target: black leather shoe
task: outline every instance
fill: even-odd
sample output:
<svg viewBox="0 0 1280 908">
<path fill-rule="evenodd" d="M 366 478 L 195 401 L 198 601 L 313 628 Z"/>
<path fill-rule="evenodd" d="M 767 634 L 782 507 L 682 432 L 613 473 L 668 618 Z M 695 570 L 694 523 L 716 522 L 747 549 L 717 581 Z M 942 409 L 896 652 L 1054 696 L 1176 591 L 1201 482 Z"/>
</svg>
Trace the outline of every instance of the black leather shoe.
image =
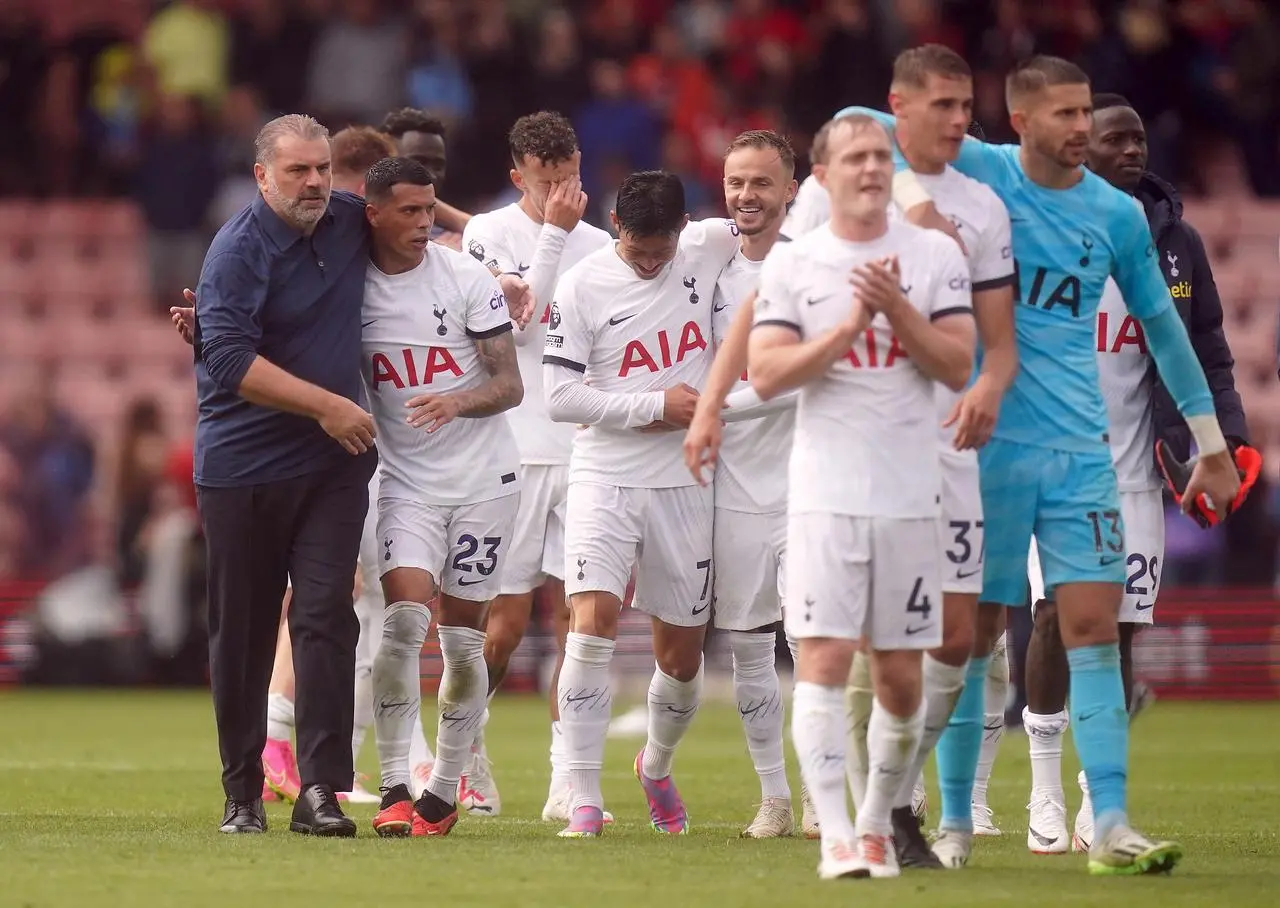
<svg viewBox="0 0 1280 908">
<path fill-rule="evenodd" d="M 240 801 L 228 798 L 226 802 L 224 816 L 220 828 L 221 832 L 229 834 L 260 834 L 265 832 L 267 827 L 266 817 L 261 798 L 248 801 Z"/>
<path fill-rule="evenodd" d="M 336 794 L 332 788 L 324 785 L 309 785 L 302 790 L 292 812 L 290 830 L 297 833 L 329 837 L 354 837 L 356 833 L 356 823 L 342 813 Z"/>
<path fill-rule="evenodd" d="M 942 862 L 933 852 L 922 831 L 919 820 L 912 811 L 911 807 L 907 806 L 893 809 L 891 813 L 894 846 L 901 866 L 908 869 L 944 869 Z"/>
</svg>

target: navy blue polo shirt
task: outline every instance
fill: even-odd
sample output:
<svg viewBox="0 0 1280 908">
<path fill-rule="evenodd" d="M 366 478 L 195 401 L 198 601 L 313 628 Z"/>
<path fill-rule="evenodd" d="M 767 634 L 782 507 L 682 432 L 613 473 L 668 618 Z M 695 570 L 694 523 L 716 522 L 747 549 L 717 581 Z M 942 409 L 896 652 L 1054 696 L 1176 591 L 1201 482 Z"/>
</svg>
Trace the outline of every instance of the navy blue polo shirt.
<svg viewBox="0 0 1280 908">
<path fill-rule="evenodd" d="M 195 343 L 198 416 L 194 448 L 194 480 L 205 487 L 235 487 L 279 481 L 313 473 L 351 457 L 315 420 L 250 403 L 238 394 L 239 385 L 257 355 L 298 378 L 362 404 L 360 325 L 368 247 L 363 200 L 352 194 L 334 190 L 326 212 L 311 235 L 306 237 L 275 214 L 260 196 L 223 226 L 208 249 L 197 290 Z"/>
</svg>

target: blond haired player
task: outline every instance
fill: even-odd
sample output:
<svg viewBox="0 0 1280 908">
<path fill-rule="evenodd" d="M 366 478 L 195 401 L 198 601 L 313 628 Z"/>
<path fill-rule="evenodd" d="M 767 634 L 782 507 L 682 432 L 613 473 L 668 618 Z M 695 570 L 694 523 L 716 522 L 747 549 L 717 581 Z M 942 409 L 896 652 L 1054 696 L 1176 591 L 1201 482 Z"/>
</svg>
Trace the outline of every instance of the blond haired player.
<svg viewBox="0 0 1280 908">
<path fill-rule="evenodd" d="M 822 842 L 820 877 L 898 876 L 890 815 L 922 737 L 922 652 L 942 643 L 940 603 L 943 554 L 935 381 L 960 390 L 969 380 L 975 340 L 968 265 L 956 243 L 939 233 L 893 221 L 887 216 L 893 180 L 893 148 L 887 131 L 868 116 L 838 117 L 828 136 L 828 164 L 820 175 L 832 199 L 830 224 L 771 251 L 762 271 L 748 358 L 751 383 L 763 399 L 800 387 L 795 436 L 790 462 L 786 626 L 799 642 L 798 678 L 793 701 L 792 732 L 803 775 L 818 812 Z M 848 728 L 843 695 L 854 653 L 865 638 L 871 653 L 875 700 L 869 722 L 867 789 L 854 827 L 848 814 L 845 769 Z"/>
</svg>

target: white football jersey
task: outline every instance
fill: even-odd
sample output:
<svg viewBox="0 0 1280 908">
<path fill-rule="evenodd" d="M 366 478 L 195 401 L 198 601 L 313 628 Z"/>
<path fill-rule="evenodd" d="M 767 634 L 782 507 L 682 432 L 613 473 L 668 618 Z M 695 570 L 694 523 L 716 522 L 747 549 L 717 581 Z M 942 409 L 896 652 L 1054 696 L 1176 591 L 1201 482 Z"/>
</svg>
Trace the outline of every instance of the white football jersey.
<svg viewBox="0 0 1280 908">
<path fill-rule="evenodd" d="M 619 257 L 614 243 L 591 254 L 563 275 L 557 286 L 544 349 L 544 387 L 549 396 L 568 371 L 594 391 L 633 398 L 657 395 L 682 383 L 701 390 L 711 361 L 711 310 L 717 279 L 738 248 L 738 232 L 732 221 L 709 219 L 689 223 L 681 234 L 675 258 L 654 279 L 643 280 Z M 614 428 L 592 424 L 574 436 L 569 479 L 636 488 L 666 488 L 692 485 L 694 481 L 682 459 L 683 431 L 642 433 L 633 428 Z"/>
<path fill-rule="evenodd" d="M 798 189 L 797 194 L 787 214 L 780 233 L 785 237 L 795 239 L 819 227 L 830 219 L 830 201 L 828 192 L 812 174 L 802 181 Z"/>
<path fill-rule="evenodd" d="M 559 465 L 568 464 L 574 429 L 571 425 L 552 422 L 548 416 L 542 384 L 542 355 L 554 287 L 560 276 L 588 254 L 610 243 L 612 237 L 606 232 L 581 220 L 563 241 L 563 248 L 555 265 L 547 264 L 548 275 L 537 274 L 545 265 L 534 260 L 543 226 L 533 221 L 516 202 L 491 212 L 473 216 L 463 231 L 463 249 L 495 274 L 518 274 L 533 286 L 539 312 L 522 333 L 517 329 L 517 357 L 525 389 L 522 403 L 507 414 L 524 464 Z"/>
<path fill-rule="evenodd" d="M 466 255 L 429 243 L 422 263 L 412 271 L 388 276 L 371 263 L 367 271 L 362 317 L 362 373 L 375 422 L 380 460 L 380 496 L 435 505 L 469 504 L 503 496 L 518 490 L 519 455 L 506 417 L 457 418 L 433 433 L 408 425 L 406 401 L 421 394 L 443 394 L 475 388 L 489 379 L 476 351 L 476 341 L 512 331 L 506 301 L 495 277 L 482 265 Z"/>
<path fill-rule="evenodd" d="M 859 517 L 932 518 L 940 515 L 940 472 L 933 382 L 908 356 L 883 315 L 875 315 L 867 331 L 823 377 L 801 388 L 797 407 L 795 436 L 789 463 L 789 513 L 833 513 Z M 755 326 L 774 324 L 796 329 L 805 341 L 819 336 L 849 316 L 853 295 L 848 276 L 855 267 L 888 255 L 898 256 L 903 287 L 911 304 L 930 320 L 972 312 L 968 264 L 956 243 L 945 235 L 903 223 L 891 223 L 885 235 L 866 244 L 844 241 L 825 226 L 792 242 L 777 244 L 765 259 L 755 311 Z"/>
<path fill-rule="evenodd" d="M 1110 447 L 1121 492 L 1134 492 L 1161 488 L 1154 463 L 1153 452 L 1155 438 L 1152 405 L 1154 378 L 1144 332 L 1140 322 L 1129 313 L 1116 282 L 1108 277 L 1097 312 L 1097 355 L 1099 382 L 1108 413 Z"/>
<path fill-rule="evenodd" d="M 759 418 L 729 423 L 724 426 L 715 477 L 715 504 L 717 508 L 749 513 L 769 513 L 785 509 L 787 500 L 787 463 L 791 447 L 795 422 L 795 411 L 791 408 Z M 717 284 L 712 313 L 712 330 L 717 342 L 725 337 L 739 307 L 758 288 L 762 262 L 753 262 L 738 253 L 723 271 Z M 750 386 L 744 372 L 734 390 Z"/>
<path fill-rule="evenodd" d="M 966 247 L 973 292 L 1011 285 L 1015 282 L 1014 259 L 1012 255 L 1010 219 L 1006 207 L 990 187 L 959 172 L 948 165 L 942 174 L 916 174 L 920 183 L 931 196 L 939 213 L 950 220 L 957 228 Z M 966 459 L 977 459 L 974 451 L 957 452 L 954 448 L 955 427 L 942 428 L 941 424 L 951 413 L 962 392 L 955 392 L 938 382 L 935 390 L 940 443 L 945 456 Z"/>
</svg>

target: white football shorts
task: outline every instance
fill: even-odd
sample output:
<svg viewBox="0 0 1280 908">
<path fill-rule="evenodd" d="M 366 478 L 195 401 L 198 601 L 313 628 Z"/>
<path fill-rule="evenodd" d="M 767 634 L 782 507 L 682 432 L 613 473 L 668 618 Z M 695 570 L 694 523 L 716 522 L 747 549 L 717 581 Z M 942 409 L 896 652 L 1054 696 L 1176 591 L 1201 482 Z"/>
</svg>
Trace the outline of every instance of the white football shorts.
<svg viewBox="0 0 1280 908">
<path fill-rule="evenodd" d="M 715 627 L 726 630 L 748 631 L 774 624 L 782 619 L 782 600 L 787 528 L 786 511 L 761 514 L 716 508 L 714 512 L 713 548 L 714 578 L 713 621 Z"/>
<path fill-rule="evenodd" d="M 936 518 L 910 519 L 857 517 L 825 513 L 790 514 L 788 522 L 785 628 L 795 638 L 867 639 L 873 649 L 885 651 L 932 649 L 942 643 L 941 585 L 943 553 L 941 520 Z"/>
<path fill-rule="evenodd" d="M 713 489 L 694 485 L 670 488 L 625 488 L 590 482 L 569 482 L 566 516 L 565 586 L 567 595 L 600 590 L 624 598 L 634 564 L 637 575 L 632 606 L 668 624 L 676 626 L 702 626 L 709 620 L 712 597 L 712 555 Z"/>
<path fill-rule="evenodd" d="M 520 492 L 466 505 L 437 506 L 384 498 L 378 502 L 379 570 L 383 574 L 400 567 L 417 568 L 430 573 L 438 589 L 448 595 L 466 601 L 487 602 L 499 593 L 502 573 L 519 505 Z"/>
<path fill-rule="evenodd" d="M 1118 619 L 1120 623 L 1152 624 L 1154 608 L 1160 587 L 1165 547 L 1165 531 L 1163 497 L 1160 489 L 1135 492 L 1120 492 L 1122 523 L 1127 551 L 1126 566 L 1126 582 Z M 1044 587 L 1037 546 L 1034 539 L 1029 553 L 1028 574 L 1033 605 L 1044 598 Z"/>
<path fill-rule="evenodd" d="M 549 576 L 563 579 L 565 560 L 564 550 L 565 516 L 567 503 L 568 469 L 567 465 L 524 465 L 522 469 L 521 500 L 501 582 L 501 594 L 506 595 L 526 594 L 538 588 Z"/>
</svg>

